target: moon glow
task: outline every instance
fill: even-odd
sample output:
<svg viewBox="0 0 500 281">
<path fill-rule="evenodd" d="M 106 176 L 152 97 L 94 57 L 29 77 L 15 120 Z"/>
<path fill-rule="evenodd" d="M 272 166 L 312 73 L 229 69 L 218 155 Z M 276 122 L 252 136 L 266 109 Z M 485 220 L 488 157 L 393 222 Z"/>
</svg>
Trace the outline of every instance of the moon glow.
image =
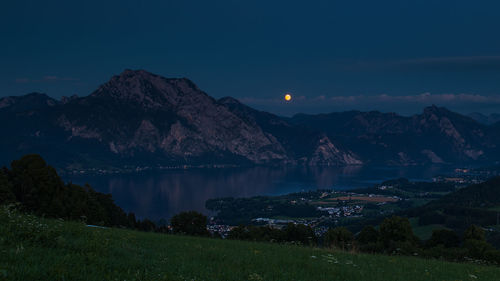
<svg viewBox="0 0 500 281">
<path fill-rule="evenodd" d="M 287 101 L 291 101 L 292 97 L 291 94 L 286 94 L 284 97 L 285 100 Z"/>
</svg>

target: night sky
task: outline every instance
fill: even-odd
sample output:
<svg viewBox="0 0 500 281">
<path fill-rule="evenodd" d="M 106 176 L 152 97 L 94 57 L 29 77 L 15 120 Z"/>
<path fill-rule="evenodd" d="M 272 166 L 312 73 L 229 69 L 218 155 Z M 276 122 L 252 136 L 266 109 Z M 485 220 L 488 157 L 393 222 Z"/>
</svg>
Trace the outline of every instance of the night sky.
<svg viewBox="0 0 500 281">
<path fill-rule="evenodd" d="M 500 1 L 440 0 L 398 1 L 289 1 L 121 1 L 3 1 L 0 5 L 0 96 L 20 95 L 36 91 L 58 98 L 75 94 L 82 96 L 89 94 L 112 76 L 126 69 L 143 69 L 168 77 L 188 77 L 212 97 L 232 96 L 253 107 L 285 115 L 301 112 L 314 113 L 355 109 L 390 111 L 406 114 L 420 112 L 425 105 L 438 104 L 463 113 L 478 111 L 485 113 L 500 112 Z M 286 92 L 291 92 L 295 99 L 286 105 L 282 98 Z"/>
</svg>

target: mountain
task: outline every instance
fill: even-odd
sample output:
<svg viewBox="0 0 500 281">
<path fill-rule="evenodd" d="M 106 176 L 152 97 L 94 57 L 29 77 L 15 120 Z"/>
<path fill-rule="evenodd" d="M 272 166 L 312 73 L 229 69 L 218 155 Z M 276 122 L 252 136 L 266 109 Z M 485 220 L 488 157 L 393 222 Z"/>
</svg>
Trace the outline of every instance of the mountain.
<svg viewBox="0 0 500 281">
<path fill-rule="evenodd" d="M 12 112 L 17 112 L 43 109 L 48 107 L 52 107 L 58 104 L 58 101 L 44 94 L 34 92 L 23 96 L 16 96 L 1 98 L 0 101 L 0 110 Z"/>
<path fill-rule="evenodd" d="M 307 131 L 309 135 L 296 136 L 298 131 L 275 115 L 256 111 L 239 103 L 234 107 L 228 99 L 215 100 L 202 91 L 192 82 L 185 78 L 166 78 L 141 70 L 127 70 L 112 78 L 88 96 L 64 98 L 60 103 L 43 94 L 32 94 L 21 97 L 8 97 L 0 100 L 0 120 L 8 125 L 2 129 L 6 137 L 0 143 L 1 161 L 5 162 L 27 153 L 39 153 L 59 167 L 67 170 L 84 169 L 95 167 L 194 165 L 219 164 L 290 164 L 305 163 L 309 165 L 333 165 L 362 164 L 351 151 L 338 148 L 325 134 Z"/>
<path fill-rule="evenodd" d="M 356 154 L 344 147 L 340 147 L 336 144 L 322 131 L 294 125 L 289 123 L 280 117 L 270 113 L 256 110 L 241 103 L 235 99 L 230 97 L 226 97 L 219 100 L 218 102 L 226 107 L 233 113 L 247 122 L 260 127 L 267 134 L 274 136 L 288 153 L 290 158 L 296 160 L 296 163 L 314 165 L 342 164 L 353 165 L 363 164 Z"/>
<path fill-rule="evenodd" d="M 497 146 L 498 134 L 494 126 L 487 126 L 479 123 L 471 118 L 450 111 L 441 107 L 431 106 L 424 109 L 424 113 L 406 117 L 391 113 L 353 111 L 336 113 L 312 115 L 298 114 L 287 120 L 293 124 L 323 131 L 326 135 L 357 154 L 365 162 L 399 165 L 412 165 L 426 163 L 465 163 L 483 161 L 496 161 L 499 155 Z"/>
<path fill-rule="evenodd" d="M 480 123 L 487 125 L 491 125 L 495 123 L 500 122 L 500 114 L 494 114 L 486 115 L 476 112 L 468 114 L 468 116 Z"/>
<path fill-rule="evenodd" d="M 500 123 L 489 125 L 482 124 L 469 117 L 435 106 L 426 107 L 422 113 L 407 117 L 391 113 L 353 111 L 314 115 L 298 114 L 289 119 L 251 108 L 230 97 L 214 99 L 201 90 L 191 81 L 185 78 L 166 78 L 141 70 L 126 70 L 119 75 L 113 77 L 88 96 L 78 97 L 64 97 L 59 101 L 39 93 L 0 99 L 0 120 L 3 124 L 0 142 L 0 163 L 6 165 L 8 161 L 29 153 L 38 153 L 62 170 L 124 168 L 189 165 L 280 165 L 284 164 L 323 165 L 351 165 L 370 164 L 393 165 L 416 165 L 434 163 L 495 163 L 499 158 Z"/>
</svg>

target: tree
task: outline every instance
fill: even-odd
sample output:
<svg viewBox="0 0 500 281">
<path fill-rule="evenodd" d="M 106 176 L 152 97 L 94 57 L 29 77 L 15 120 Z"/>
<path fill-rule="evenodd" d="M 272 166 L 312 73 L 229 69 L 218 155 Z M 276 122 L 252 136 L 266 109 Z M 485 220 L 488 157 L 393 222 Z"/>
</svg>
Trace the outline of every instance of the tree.
<svg viewBox="0 0 500 281">
<path fill-rule="evenodd" d="M 486 241 L 485 235 L 485 231 L 480 227 L 476 225 L 472 225 L 464 231 L 464 237 L 464 243 L 463 241 L 464 246 L 468 251 L 468 255 L 472 257 L 483 259 L 486 252 L 494 251 L 494 247 Z"/>
<path fill-rule="evenodd" d="M 403 242 L 410 241 L 414 241 L 414 236 L 412 230 L 411 225 L 408 219 L 403 217 L 393 216 L 394 217 L 384 219 L 380 226 L 380 236 L 381 240 L 385 243 L 392 241 Z"/>
<path fill-rule="evenodd" d="M 298 242 L 304 245 L 308 245 L 314 242 L 315 235 L 311 227 L 302 224 L 298 224 L 288 223 L 284 230 L 285 234 L 285 239 L 290 242 Z"/>
<path fill-rule="evenodd" d="M 11 164 L 11 170 L 5 170 L 0 173 L 0 197 L 3 198 L 2 191 L 3 182 L 5 178 L 3 174 L 8 174 L 8 181 L 11 185 L 11 189 L 15 197 L 21 204 L 24 209 L 37 214 L 49 217 L 61 218 L 75 220 L 83 220 L 87 223 L 92 224 L 112 226 L 127 226 L 129 222 L 126 215 L 121 208 L 114 204 L 113 200 L 110 194 L 105 194 L 94 191 L 90 186 L 86 185 L 82 187 L 71 183 L 65 184 L 58 175 L 55 169 L 47 164 L 40 155 L 33 154 L 24 156 L 18 160 L 14 160 Z"/>
<path fill-rule="evenodd" d="M 469 257 L 472 257 L 480 259 L 484 259 L 485 257 L 485 253 L 488 252 L 493 251 L 495 250 L 493 246 L 484 240 L 470 239 L 468 239 L 464 241 L 464 248 L 467 249 L 467 250 Z"/>
<path fill-rule="evenodd" d="M 247 231 L 245 226 L 241 225 L 231 229 L 228 235 L 228 239 L 241 240 L 247 240 Z"/>
<path fill-rule="evenodd" d="M 15 201 L 16 200 L 15 196 L 13 192 L 13 188 L 12 184 L 9 180 L 7 174 L 4 169 L 0 169 L 0 204 L 3 203 L 10 203 Z"/>
<path fill-rule="evenodd" d="M 379 233 L 373 226 L 365 226 L 361 231 L 356 237 L 357 242 L 361 244 L 377 243 L 379 239 L 380 234 Z"/>
<path fill-rule="evenodd" d="M 137 221 L 134 213 L 133 212 L 129 212 L 131 213 L 128 213 L 127 218 L 128 223 L 128 227 L 134 229 L 132 228 L 136 228 L 136 225 Z"/>
<path fill-rule="evenodd" d="M 136 224 L 136 225 L 138 229 L 142 231 L 151 232 L 156 230 L 156 226 L 155 223 L 148 219 L 143 219 L 145 220 L 139 221 Z"/>
<path fill-rule="evenodd" d="M 443 229 L 439 229 L 437 230 L 433 230 L 431 238 L 427 241 L 427 246 L 430 247 L 435 247 L 439 245 L 441 245 L 445 247 L 446 248 L 458 247 L 460 244 L 460 238 L 454 231 Z"/>
<path fill-rule="evenodd" d="M 475 225 L 471 225 L 464 233 L 464 241 L 467 240 L 474 240 L 485 241 L 485 231 L 480 227 Z"/>
<path fill-rule="evenodd" d="M 338 227 L 331 229 L 331 228 L 325 233 L 324 238 L 325 245 L 329 247 L 335 247 L 340 249 L 345 250 L 349 249 L 352 245 L 353 240 L 354 236 L 353 235 L 347 228 L 343 227 Z"/>
<path fill-rule="evenodd" d="M 403 217 L 393 216 L 393 217 L 384 219 L 380 226 L 380 239 L 384 246 L 384 250 L 388 253 L 411 254 L 416 250 L 417 243 L 418 239 L 414 235 L 412 231 L 411 225 L 408 219 Z"/>
<path fill-rule="evenodd" d="M 357 245 L 360 251 L 367 252 L 375 253 L 376 252 L 380 252 L 382 249 L 382 245 L 380 241 L 380 235 L 379 231 L 372 226 L 365 226 L 361 231 L 356 237 Z"/>
<path fill-rule="evenodd" d="M 14 160 L 11 164 L 11 176 L 13 184 L 13 190 L 18 200 L 28 209 L 37 213 L 53 217 L 65 212 L 63 204 L 64 200 L 61 196 L 64 185 L 62 181 L 57 174 L 54 168 L 47 165 L 40 155 L 32 154 L 24 156 L 19 160 Z"/>
<path fill-rule="evenodd" d="M 208 236 L 210 234 L 206 228 L 207 221 L 207 217 L 195 211 L 189 211 L 187 212 L 182 212 L 176 215 L 171 218 L 171 225 L 173 229 L 174 233 L 178 233 L 190 235 L 204 236 Z"/>
</svg>

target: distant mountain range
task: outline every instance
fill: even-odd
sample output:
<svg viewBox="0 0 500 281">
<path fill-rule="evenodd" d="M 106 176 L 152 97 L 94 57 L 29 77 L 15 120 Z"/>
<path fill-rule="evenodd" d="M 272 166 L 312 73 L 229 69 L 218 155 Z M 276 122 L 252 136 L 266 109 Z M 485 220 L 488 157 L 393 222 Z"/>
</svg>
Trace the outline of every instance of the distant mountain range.
<svg viewBox="0 0 500 281">
<path fill-rule="evenodd" d="M 500 114 L 495 114 L 485 115 L 481 113 L 476 112 L 468 114 L 468 116 L 482 124 L 490 125 L 500 122 Z"/>
<path fill-rule="evenodd" d="M 345 112 L 314 115 L 298 114 L 289 119 L 253 109 L 230 97 L 217 100 L 207 95 L 188 79 L 166 78 L 141 70 L 126 70 L 100 87 L 89 96 L 64 98 L 59 101 L 44 94 L 36 93 L 0 99 L 0 117 L 2 136 L 0 143 L 0 163 L 4 164 L 27 153 L 38 153 L 62 170 L 74 170 L 96 168 L 115 168 L 144 166 L 199 165 L 280 165 L 284 164 L 323 165 L 351 165 L 372 164 L 395 165 L 415 165 L 433 163 L 491 163 L 499 160 L 500 123 L 484 124 L 471 118 L 434 106 L 426 108 L 422 114 L 406 117 L 391 113 L 349 111 Z"/>
</svg>

